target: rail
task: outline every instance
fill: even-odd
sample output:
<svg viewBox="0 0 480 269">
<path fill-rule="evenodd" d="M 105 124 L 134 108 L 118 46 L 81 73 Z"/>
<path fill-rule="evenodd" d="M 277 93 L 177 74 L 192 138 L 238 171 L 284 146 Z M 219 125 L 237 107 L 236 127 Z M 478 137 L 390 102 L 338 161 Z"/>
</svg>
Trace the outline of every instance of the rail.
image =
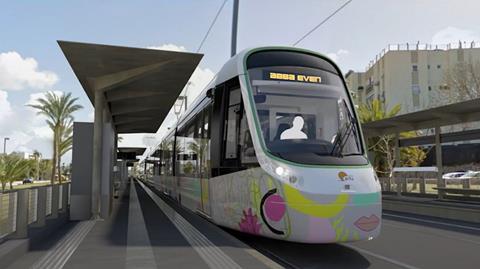
<svg viewBox="0 0 480 269">
<path fill-rule="evenodd" d="M 48 219 L 54 219 L 58 217 L 59 213 L 63 213 L 67 211 L 70 204 L 70 183 L 64 183 L 51 186 L 42 186 L 25 189 L 9 191 L 0 193 L 0 243 L 10 238 L 26 238 L 28 235 L 28 229 L 34 227 L 43 227 Z"/>
</svg>

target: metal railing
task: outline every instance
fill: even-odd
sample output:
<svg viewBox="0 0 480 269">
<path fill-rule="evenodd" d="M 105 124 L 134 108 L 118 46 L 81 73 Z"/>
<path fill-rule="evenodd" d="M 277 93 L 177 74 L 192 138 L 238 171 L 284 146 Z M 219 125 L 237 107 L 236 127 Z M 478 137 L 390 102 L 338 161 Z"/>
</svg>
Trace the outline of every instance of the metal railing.
<svg viewBox="0 0 480 269">
<path fill-rule="evenodd" d="M 46 215 L 48 216 L 52 214 L 52 188 L 53 187 L 49 186 L 47 187 L 46 188 Z"/>
<path fill-rule="evenodd" d="M 11 193 L 1 193 L 0 196 L 0 239 L 4 237 L 9 234 L 16 232 L 16 219 L 17 195 L 16 191 Z"/>
<path fill-rule="evenodd" d="M 38 189 L 31 189 L 29 190 L 28 201 L 28 209 L 27 207 L 28 213 L 28 224 L 30 224 L 37 221 L 37 215 L 38 209 L 37 211 L 38 195 Z"/>
<path fill-rule="evenodd" d="M 454 49 L 461 49 L 461 48 L 465 49 L 480 48 L 480 41 L 463 41 L 461 42 L 457 42 L 445 44 L 426 44 L 414 43 L 394 44 L 390 44 L 379 53 L 375 57 L 375 58 L 370 61 L 365 69 L 366 72 L 379 61 L 387 52 L 392 51 L 411 51 L 415 50 L 419 51 L 432 50 L 430 51 L 441 50 L 445 50 L 443 51 Z"/>
<path fill-rule="evenodd" d="M 0 242 L 8 238 L 24 238 L 28 236 L 28 227 L 40 227 L 45 225 L 47 219 L 52 219 L 58 217 L 59 212 L 66 212 L 70 203 L 70 182 L 56 185 L 36 187 L 25 189 L 4 192 L 0 194 Z"/>
<path fill-rule="evenodd" d="M 423 196 L 433 195 L 440 196 L 438 188 L 443 188 L 463 190 L 467 191 L 463 194 L 462 191 L 449 195 L 466 198 L 475 198 L 480 199 L 480 195 L 471 194 L 466 190 L 480 190 L 480 179 L 476 178 L 461 178 L 443 180 L 440 184 L 440 186 L 437 178 L 431 175 L 403 175 L 405 176 L 397 175 L 395 177 L 389 178 L 380 178 L 381 187 L 383 192 L 392 193 L 396 193 L 398 196 L 411 194 Z"/>
</svg>

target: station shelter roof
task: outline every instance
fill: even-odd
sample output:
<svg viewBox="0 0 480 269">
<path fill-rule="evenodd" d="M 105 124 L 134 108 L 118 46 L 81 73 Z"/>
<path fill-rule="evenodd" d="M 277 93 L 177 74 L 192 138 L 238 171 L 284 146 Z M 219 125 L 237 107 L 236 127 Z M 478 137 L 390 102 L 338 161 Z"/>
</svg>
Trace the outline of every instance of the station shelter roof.
<svg viewBox="0 0 480 269">
<path fill-rule="evenodd" d="M 437 107 L 425 110 L 405 114 L 385 119 L 362 124 L 362 129 L 365 136 L 368 137 L 397 133 L 416 130 L 426 129 L 474 121 L 480 121 L 480 98 Z"/>
<path fill-rule="evenodd" d="M 58 41 L 59 45 L 83 88 L 93 105 L 95 104 L 95 91 L 103 91 L 106 105 L 109 109 L 115 129 L 118 133 L 155 133 L 158 129 L 202 58 L 203 54 L 159 50 L 73 42 L 63 41 Z"/>
</svg>

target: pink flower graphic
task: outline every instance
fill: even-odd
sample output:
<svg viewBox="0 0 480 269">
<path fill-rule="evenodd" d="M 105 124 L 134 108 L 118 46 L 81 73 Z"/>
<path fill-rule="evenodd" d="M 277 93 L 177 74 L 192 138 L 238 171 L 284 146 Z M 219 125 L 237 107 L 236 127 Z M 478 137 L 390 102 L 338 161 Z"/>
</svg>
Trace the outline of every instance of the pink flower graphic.
<svg viewBox="0 0 480 269">
<path fill-rule="evenodd" d="M 261 223 L 258 223 L 258 219 L 257 215 L 252 214 L 252 209 L 248 207 L 248 211 L 247 213 L 244 209 L 243 212 L 243 219 L 242 217 L 240 224 L 239 222 L 239 227 L 241 231 L 252 234 L 260 234 Z"/>
</svg>

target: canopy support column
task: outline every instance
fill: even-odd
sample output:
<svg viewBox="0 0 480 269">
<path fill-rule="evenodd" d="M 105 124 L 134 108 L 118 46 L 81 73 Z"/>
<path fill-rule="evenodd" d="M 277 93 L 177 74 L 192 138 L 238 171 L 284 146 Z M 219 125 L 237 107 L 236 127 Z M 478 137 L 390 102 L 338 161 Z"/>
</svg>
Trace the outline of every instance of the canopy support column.
<svg viewBox="0 0 480 269">
<path fill-rule="evenodd" d="M 92 177 L 92 206 L 91 211 L 93 219 L 100 219 L 100 193 L 101 187 L 102 165 L 102 156 L 103 134 L 103 122 L 104 118 L 103 116 L 105 101 L 104 92 L 96 90 L 95 92 L 94 107 L 94 124 L 93 147 L 93 154 Z"/>
<path fill-rule="evenodd" d="M 437 187 L 445 187 L 445 183 L 442 177 L 443 175 L 443 162 L 442 155 L 441 134 L 441 130 L 440 126 L 436 126 L 435 129 L 435 145 L 436 161 L 436 165 L 438 169 L 437 178 Z M 439 199 L 443 199 L 443 193 L 439 189 L 438 194 Z"/>
<path fill-rule="evenodd" d="M 400 159 L 401 161 L 399 139 L 400 134 L 397 132 L 396 134 L 395 132 L 394 141 L 394 163 L 393 167 L 399 167 L 401 166 Z M 401 188 L 402 183 L 402 179 L 398 177 L 397 178 L 392 170 L 392 174 L 396 185 L 397 196 L 401 196 L 402 186 Z"/>
</svg>

